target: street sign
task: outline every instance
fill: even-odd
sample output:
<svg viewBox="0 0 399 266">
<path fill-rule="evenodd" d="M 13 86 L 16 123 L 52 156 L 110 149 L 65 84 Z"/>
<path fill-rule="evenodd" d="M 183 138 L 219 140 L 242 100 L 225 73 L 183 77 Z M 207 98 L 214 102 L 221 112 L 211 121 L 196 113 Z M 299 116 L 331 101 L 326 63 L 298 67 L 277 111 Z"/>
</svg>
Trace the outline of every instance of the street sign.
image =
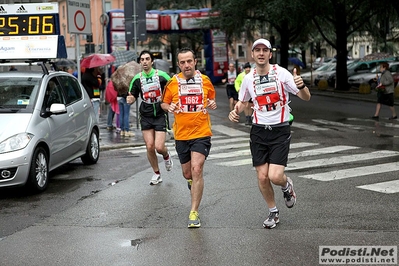
<svg viewBox="0 0 399 266">
<path fill-rule="evenodd" d="M 72 34 L 72 33 L 79 34 L 92 34 L 91 23 L 91 19 L 90 0 L 67 0 L 68 25 L 68 32 Z"/>
</svg>

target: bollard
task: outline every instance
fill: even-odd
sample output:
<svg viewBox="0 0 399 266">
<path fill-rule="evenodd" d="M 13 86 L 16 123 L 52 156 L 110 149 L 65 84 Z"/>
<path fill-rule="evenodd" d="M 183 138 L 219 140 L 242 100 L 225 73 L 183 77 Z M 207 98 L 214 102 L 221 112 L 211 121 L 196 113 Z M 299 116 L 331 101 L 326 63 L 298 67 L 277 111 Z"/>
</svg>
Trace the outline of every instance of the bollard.
<svg viewBox="0 0 399 266">
<path fill-rule="evenodd" d="M 317 87 L 318 85 L 318 89 L 321 90 L 326 90 L 328 86 L 328 84 L 327 80 L 322 79 L 322 80 L 319 81 Z"/>
<path fill-rule="evenodd" d="M 399 83 L 398 83 L 394 90 L 394 96 L 395 98 L 399 98 Z"/>
<path fill-rule="evenodd" d="M 359 94 L 370 94 L 371 92 L 371 86 L 367 83 L 363 83 L 359 85 Z"/>
</svg>

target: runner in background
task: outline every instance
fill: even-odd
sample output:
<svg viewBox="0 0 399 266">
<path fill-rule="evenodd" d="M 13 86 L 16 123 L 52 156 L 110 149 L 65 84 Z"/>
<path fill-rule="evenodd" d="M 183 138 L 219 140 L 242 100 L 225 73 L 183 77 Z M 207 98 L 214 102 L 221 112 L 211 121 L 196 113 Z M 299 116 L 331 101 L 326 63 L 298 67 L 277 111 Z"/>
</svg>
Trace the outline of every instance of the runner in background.
<svg viewBox="0 0 399 266">
<path fill-rule="evenodd" d="M 244 76 L 249 73 L 251 69 L 251 66 L 249 62 L 247 62 L 243 67 L 244 71 L 240 73 L 237 77 L 235 81 L 235 90 L 236 90 L 238 94 L 243 80 Z M 245 119 L 246 117 L 245 124 L 248 125 L 252 125 L 252 109 L 253 105 L 252 100 L 249 100 L 247 104 L 244 109 Z"/>
<path fill-rule="evenodd" d="M 230 111 L 233 110 L 234 106 L 238 100 L 238 94 L 235 88 L 234 82 L 235 82 L 237 75 L 235 67 L 233 63 L 230 63 L 227 71 L 226 71 L 224 79 L 221 80 L 223 81 L 221 82 L 226 83 L 226 89 L 227 95 L 229 102 Z"/>
<path fill-rule="evenodd" d="M 173 164 L 171 156 L 165 144 L 166 138 L 166 133 L 168 128 L 167 121 L 167 114 L 161 107 L 161 101 L 164 87 L 170 78 L 168 74 L 161 70 L 153 69 L 154 58 L 151 52 L 145 50 L 140 53 L 139 58 L 143 71 L 136 75 L 135 75 L 130 84 L 130 91 L 126 101 L 130 104 L 135 102 L 137 98 L 141 96 L 142 101 L 139 110 L 141 128 L 147 151 L 147 157 L 154 172 L 149 185 L 155 185 L 161 183 L 162 179 L 158 162 L 157 153 L 162 155 L 164 160 L 166 170 L 171 171 Z"/>
</svg>

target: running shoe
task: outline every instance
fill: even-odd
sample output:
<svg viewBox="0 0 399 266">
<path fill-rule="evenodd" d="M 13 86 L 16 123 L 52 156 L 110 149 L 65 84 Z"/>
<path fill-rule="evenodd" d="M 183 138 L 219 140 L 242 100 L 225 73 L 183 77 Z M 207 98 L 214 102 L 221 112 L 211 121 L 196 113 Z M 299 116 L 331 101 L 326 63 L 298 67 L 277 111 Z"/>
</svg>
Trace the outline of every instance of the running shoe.
<svg viewBox="0 0 399 266">
<path fill-rule="evenodd" d="M 276 226 L 279 222 L 279 211 L 275 212 L 269 212 L 268 218 L 263 222 L 263 227 L 268 229 L 272 229 L 272 228 L 276 227 Z"/>
<path fill-rule="evenodd" d="M 125 131 L 125 132 L 124 136 L 129 137 L 134 137 L 135 135 L 133 132 L 129 131 Z"/>
<path fill-rule="evenodd" d="M 293 183 L 291 179 L 292 178 L 287 177 L 288 187 L 286 190 L 282 190 L 286 205 L 288 208 L 292 208 L 295 205 L 296 201 L 296 194 L 293 187 Z"/>
<path fill-rule="evenodd" d="M 187 181 L 188 189 L 191 190 L 192 183 L 192 179 L 188 179 Z"/>
<path fill-rule="evenodd" d="M 162 179 L 160 175 L 158 174 L 154 174 L 151 179 L 150 181 L 150 185 L 155 185 L 162 182 Z"/>
<path fill-rule="evenodd" d="M 197 211 L 190 211 L 188 224 L 188 228 L 199 228 L 201 225 L 199 215 Z"/>
<path fill-rule="evenodd" d="M 170 157 L 166 160 L 164 160 L 165 164 L 165 167 L 167 171 L 171 171 L 172 167 L 173 167 L 173 163 L 172 158 L 170 152 L 168 152 L 168 157 Z"/>
</svg>

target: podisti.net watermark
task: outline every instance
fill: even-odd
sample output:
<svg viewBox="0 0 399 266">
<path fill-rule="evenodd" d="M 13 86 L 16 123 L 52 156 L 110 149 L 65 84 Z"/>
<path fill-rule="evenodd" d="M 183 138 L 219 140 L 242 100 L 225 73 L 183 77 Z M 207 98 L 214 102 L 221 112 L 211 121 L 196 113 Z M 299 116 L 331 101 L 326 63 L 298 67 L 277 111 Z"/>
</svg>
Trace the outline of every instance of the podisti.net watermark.
<svg viewBox="0 0 399 266">
<path fill-rule="evenodd" d="M 397 246 L 319 246 L 319 264 L 363 264 L 385 264 L 398 265 L 397 258 L 398 260 Z"/>
</svg>

